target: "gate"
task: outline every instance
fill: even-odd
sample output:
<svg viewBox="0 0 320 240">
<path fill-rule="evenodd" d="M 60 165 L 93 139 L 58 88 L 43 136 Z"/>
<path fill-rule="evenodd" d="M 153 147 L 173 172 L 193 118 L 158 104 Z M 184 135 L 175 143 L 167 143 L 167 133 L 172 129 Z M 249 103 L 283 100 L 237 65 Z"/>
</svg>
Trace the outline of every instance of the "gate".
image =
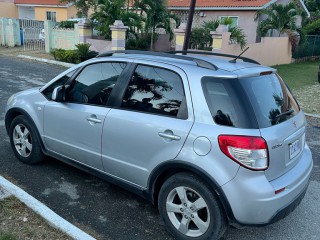
<svg viewBox="0 0 320 240">
<path fill-rule="evenodd" d="M 45 51 L 45 37 L 44 22 L 42 21 L 31 20 L 23 19 L 19 19 L 20 23 L 22 42 L 25 51 Z"/>
</svg>

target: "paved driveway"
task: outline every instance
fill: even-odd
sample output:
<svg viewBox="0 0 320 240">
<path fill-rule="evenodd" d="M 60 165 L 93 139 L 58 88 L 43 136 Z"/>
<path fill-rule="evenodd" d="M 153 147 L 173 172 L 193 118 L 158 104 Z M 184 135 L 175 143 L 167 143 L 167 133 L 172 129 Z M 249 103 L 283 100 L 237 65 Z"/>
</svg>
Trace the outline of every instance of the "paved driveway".
<svg viewBox="0 0 320 240">
<path fill-rule="evenodd" d="M 120 188 L 53 159 L 48 158 L 45 162 L 34 166 L 30 166 L 20 163 L 14 156 L 9 144 L 9 139 L 5 132 L 3 118 L 3 110 L 7 99 L 12 93 L 29 88 L 42 85 L 56 75 L 64 70 L 64 68 L 56 66 L 18 59 L 11 59 L 0 54 L 0 174 L 16 184 L 66 219 L 99 239 L 172 239 L 166 231 L 156 209 L 148 202 Z M 258 239 L 319 239 L 320 233 L 319 223 L 320 219 L 320 148 L 320 120 L 308 118 L 307 139 L 314 155 L 315 165 L 309 189 L 305 198 L 295 212 L 280 222 L 263 228 L 229 229 L 224 239 L 235 239 L 239 240 Z"/>
</svg>

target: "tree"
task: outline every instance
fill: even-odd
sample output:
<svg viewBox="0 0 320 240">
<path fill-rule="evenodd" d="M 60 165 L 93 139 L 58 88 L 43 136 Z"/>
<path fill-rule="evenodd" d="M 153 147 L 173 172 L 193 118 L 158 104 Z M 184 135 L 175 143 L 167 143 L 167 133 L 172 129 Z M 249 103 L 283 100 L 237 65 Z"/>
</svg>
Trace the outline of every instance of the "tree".
<svg viewBox="0 0 320 240">
<path fill-rule="evenodd" d="M 262 37 L 266 35 L 269 30 L 277 30 L 279 38 L 283 33 L 288 35 L 292 48 L 292 52 L 294 52 L 299 42 L 300 36 L 304 38 L 303 33 L 300 28 L 297 27 L 297 17 L 302 15 L 301 10 L 297 8 L 297 7 L 294 3 L 290 3 L 286 5 L 278 4 L 273 4 L 268 8 L 257 11 L 257 18 L 264 14 L 267 18 L 261 21 L 258 26 L 257 31 L 258 35 Z"/>
<path fill-rule="evenodd" d="M 91 18 L 95 23 L 95 28 L 107 39 L 111 39 L 111 31 L 109 26 L 114 24 L 115 20 L 122 20 L 125 26 L 129 26 L 129 31 L 133 33 L 137 30 L 140 30 L 142 27 L 142 18 L 136 13 L 131 11 L 127 11 L 125 7 L 127 0 L 97 0 L 97 7 L 95 13 L 93 13 Z"/>
<path fill-rule="evenodd" d="M 173 37 L 173 32 L 171 26 L 171 19 L 174 19 L 177 23 L 177 25 L 180 25 L 180 19 L 175 16 L 174 14 L 170 14 L 168 10 L 167 11 L 166 1 L 164 0 L 136 0 L 134 6 L 141 11 L 141 16 L 144 16 L 145 28 L 145 32 L 149 33 L 151 34 L 151 38 L 150 49 L 153 50 L 154 42 L 156 33 L 156 29 L 161 28 L 165 29 L 168 34 L 170 34 L 170 39 L 174 38 Z"/>
<path fill-rule="evenodd" d="M 73 3 L 78 11 L 77 14 L 78 17 L 83 17 L 88 18 L 88 14 L 90 9 L 95 9 L 97 1 L 95 0 L 60 0 L 61 3 Z"/>
<path fill-rule="evenodd" d="M 297 24 L 296 26 L 297 16 L 301 16 L 301 12 L 294 3 L 290 3 L 286 5 L 278 4 L 273 4 L 268 8 L 262 9 L 257 12 L 257 19 L 264 14 L 267 18 L 261 21 L 257 29 L 258 36 L 265 36 L 269 30 L 276 30 L 279 36 L 284 33 L 286 33 L 289 35 L 297 30 Z"/>
</svg>

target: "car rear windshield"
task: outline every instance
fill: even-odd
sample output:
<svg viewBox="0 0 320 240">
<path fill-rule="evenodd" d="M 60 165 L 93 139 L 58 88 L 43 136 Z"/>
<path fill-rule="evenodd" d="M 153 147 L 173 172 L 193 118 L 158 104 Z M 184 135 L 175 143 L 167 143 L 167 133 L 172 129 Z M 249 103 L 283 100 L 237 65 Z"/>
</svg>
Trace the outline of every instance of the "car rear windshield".
<svg viewBox="0 0 320 240">
<path fill-rule="evenodd" d="M 239 128 L 266 128 L 283 122 L 295 116 L 299 111 L 299 107 L 292 94 L 288 88 L 279 76 L 274 74 L 237 79 L 219 79 L 211 77 L 204 77 L 202 80 L 202 85 L 205 96 L 214 121 L 220 125 L 229 126 Z"/>
</svg>

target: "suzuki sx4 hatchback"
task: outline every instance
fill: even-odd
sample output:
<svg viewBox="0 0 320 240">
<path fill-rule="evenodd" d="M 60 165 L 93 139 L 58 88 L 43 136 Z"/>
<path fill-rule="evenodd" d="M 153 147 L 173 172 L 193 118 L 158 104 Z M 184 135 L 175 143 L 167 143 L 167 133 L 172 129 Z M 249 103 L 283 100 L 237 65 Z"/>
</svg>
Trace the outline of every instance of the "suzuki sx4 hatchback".
<svg viewBox="0 0 320 240">
<path fill-rule="evenodd" d="M 274 69 L 250 62 L 218 57 L 125 51 L 121 54 L 107 53 L 68 69 L 41 88 L 35 88 L 15 94 L 9 98 L 6 108 L 5 123 L 13 151 L 19 160 L 28 164 L 38 163 L 46 156 L 51 156 L 106 179 L 148 199 L 157 206 L 168 230 L 176 239 L 219 239 L 224 233 L 227 226 L 264 225 L 275 222 L 292 212 L 304 197 L 313 165 L 311 152 L 305 141 L 306 119 L 297 102 L 287 86 Z"/>
</svg>

